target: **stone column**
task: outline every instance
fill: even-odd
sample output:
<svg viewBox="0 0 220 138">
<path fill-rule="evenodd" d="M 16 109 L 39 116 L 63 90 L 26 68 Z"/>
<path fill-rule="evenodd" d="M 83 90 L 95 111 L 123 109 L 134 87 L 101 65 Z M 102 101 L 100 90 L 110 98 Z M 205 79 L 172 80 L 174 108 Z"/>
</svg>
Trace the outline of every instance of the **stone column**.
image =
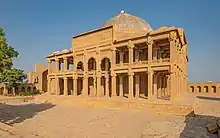
<svg viewBox="0 0 220 138">
<path fill-rule="evenodd" d="M 153 78 L 153 89 L 154 93 L 153 94 L 153 98 L 157 98 L 157 93 L 158 95 L 157 88 L 157 75 L 158 74 L 154 73 Z"/>
<path fill-rule="evenodd" d="M 62 58 L 64 59 L 64 70 L 67 71 L 68 69 L 68 58 L 66 57 Z"/>
<path fill-rule="evenodd" d="M 109 97 L 109 76 L 107 74 L 105 77 L 105 88 L 106 92 L 105 96 L 108 97 Z"/>
<path fill-rule="evenodd" d="M 51 61 L 52 60 L 48 59 L 48 75 L 52 72 L 51 67 Z"/>
<path fill-rule="evenodd" d="M 130 40 L 129 42 L 128 48 L 129 50 L 129 60 L 130 66 L 133 62 L 133 50 L 134 46 L 131 42 Z"/>
<path fill-rule="evenodd" d="M 128 96 L 129 98 L 133 98 L 134 97 L 133 94 L 133 84 L 134 86 L 133 81 L 133 77 L 134 73 L 132 72 L 131 72 L 127 75 L 129 75 L 129 92 Z"/>
<path fill-rule="evenodd" d="M 87 96 L 88 94 L 88 76 L 86 75 L 84 75 L 83 82 L 83 91 L 82 95 Z"/>
<path fill-rule="evenodd" d="M 163 81 L 162 79 L 163 83 L 163 86 L 162 84 L 163 88 L 162 90 L 163 92 L 162 96 L 165 97 L 166 97 L 166 87 L 165 89 L 166 85 L 166 77 L 167 76 L 163 75 Z"/>
<path fill-rule="evenodd" d="M 59 95 L 60 95 L 60 89 L 59 78 L 58 77 L 54 78 L 56 79 L 56 94 Z"/>
<path fill-rule="evenodd" d="M 148 96 L 149 98 L 153 98 L 153 94 L 152 90 L 153 86 L 153 73 L 154 73 L 150 67 L 148 70 Z"/>
<path fill-rule="evenodd" d="M 176 96 L 177 89 L 176 88 L 176 84 L 177 86 L 176 81 L 176 71 L 175 67 L 171 67 L 170 78 L 170 100 L 173 101 L 175 100 Z"/>
<path fill-rule="evenodd" d="M 157 81 L 158 79 L 158 97 L 161 98 L 162 96 L 161 92 L 162 94 L 162 88 L 161 83 L 162 85 L 161 80 L 161 74 L 159 74 L 158 77 Z"/>
<path fill-rule="evenodd" d="M 170 61 L 171 63 L 175 63 L 176 61 L 176 45 L 175 41 L 176 37 L 176 33 L 175 32 L 171 32 L 169 37 L 170 45 Z"/>
<path fill-rule="evenodd" d="M 97 95 L 99 96 L 103 96 L 103 93 L 101 93 L 101 76 L 99 74 L 97 77 Z"/>
<path fill-rule="evenodd" d="M 60 64 L 59 59 L 56 59 L 56 72 L 60 71 Z"/>
<path fill-rule="evenodd" d="M 168 75 L 167 80 L 167 95 L 170 96 L 171 94 L 170 95 L 171 90 L 170 86 L 171 88 L 170 81 L 170 75 Z"/>
<path fill-rule="evenodd" d="M 112 49 L 111 48 L 112 56 L 111 66 L 112 72 L 114 68 L 116 63 L 116 48 L 114 47 Z"/>
<path fill-rule="evenodd" d="M 120 84 L 119 89 L 119 96 L 123 96 L 123 78 L 124 76 L 120 74 L 119 77 L 119 86 Z"/>
<path fill-rule="evenodd" d="M 82 95 L 88 95 L 88 65 L 87 56 L 87 52 L 88 51 L 84 50 L 84 54 L 83 58 L 84 64 L 83 62 L 84 68 L 84 73 L 83 82 L 83 86 Z"/>
<path fill-rule="evenodd" d="M 111 78 L 111 82 L 112 80 L 111 85 L 112 85 L 111 88 L 112 86 L 111 91 L 111 96 L 116 96 L 116 74 L 112 73 Z"/>
<path fill-rule="evenodd" d="M 47 80 L 48 80 L 47 85 L 47 92 L 51 94 L 52 94 L 51 87 L 51 80 L 48 75 Z"/>
<path fill-rule="evenodd" d="M 77 80 L 78 80 L 77 76 L 75 76 L 73 81 L 74 85 L 73 83 L 74 88 L 74 92 L 73 92 L 75 96 L 79 95 L 77 93 Z"/>
<path fill-rule="evenodd" d="M 148 44 L 148 64 L 151 64 L 152 60 L 152 53 L 153 45 L 153 41 L 151 37 L 148 37 L 147 46 Z M 151 81 L 151 83 L 152 83 L 152 82 Z"/>
<path fill-rule="evenodd" d="M 136 75 L 135 76 L 135 93 L 136 93 L 135 97 L 138 98 L 139 98 L 140 94 L 140 75 L 138 74 Z"/>
<path fill-rule="evenodd" d="M 93 77 L 93 89 L 92 96 L 93 96 L 97 95 L 96 90 L 96 82 L 97 84 L 95 74 Z"/>
<path fill-rule="evenodd" d="M 68 78 L 66 77 L 62 78 L 64 79 L 64 95 L 68 95 Z"/>
</svg>

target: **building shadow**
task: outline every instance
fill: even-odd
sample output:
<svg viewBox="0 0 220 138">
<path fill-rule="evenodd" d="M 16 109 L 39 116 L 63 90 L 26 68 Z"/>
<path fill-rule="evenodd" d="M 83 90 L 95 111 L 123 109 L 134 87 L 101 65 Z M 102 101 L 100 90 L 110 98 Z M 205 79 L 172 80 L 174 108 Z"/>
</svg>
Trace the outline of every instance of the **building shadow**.
<svg viewBox="0 0 220 138">
<path fill-rule="evenodd" d="M 16 123 L 20 123 L 27 119 L 33 118 L 36 115 L 40 112 L 47 110 L 54 107 L 55 105 L 48 103 L 36 104 L 32 103 L 30 104 L 16 105 L 4 104 L 0 103 L 0 122 L 10 125 L 12 125 Z"/>
<path fill-rule="evenodd" d="M 184 124 L 185 122 L 185 126 L 183 130 L 180 134 L 180 138 L 217 138 L 217 134 L 212 134 L 208 132 L 206 126 L 210 123 L 215 123 L 217 122 L 215 121 L 220 119 L 220 117 L 211 116 L 203 115 L 194 115 L 194 113 L 192 112 L 186 116 L 185 119 Z"/>
</svg>

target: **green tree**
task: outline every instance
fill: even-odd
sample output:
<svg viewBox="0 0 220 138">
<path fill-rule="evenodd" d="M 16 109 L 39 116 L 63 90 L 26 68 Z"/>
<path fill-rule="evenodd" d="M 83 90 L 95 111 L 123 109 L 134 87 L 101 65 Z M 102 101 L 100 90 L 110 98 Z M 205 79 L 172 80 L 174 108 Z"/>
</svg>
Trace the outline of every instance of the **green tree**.
<svg viewBox="0 0 220 138">
<path fill-rule="evenodd" d="M 17 83 L 22 83 L 25 78 L 26 80 L 26 75 L 23 70 L 18 69 L 14 68 L 13 67 L 13 59 L 17 57 L 18 57 L 19 53 L 14 48 L 9 45 L 8 45 L 3 28 L 0 27 L 0 83 L 3 82 L 7 82 L 7 86 L 9 87 L 13 87 L 16 86 Z"/>
</svg>

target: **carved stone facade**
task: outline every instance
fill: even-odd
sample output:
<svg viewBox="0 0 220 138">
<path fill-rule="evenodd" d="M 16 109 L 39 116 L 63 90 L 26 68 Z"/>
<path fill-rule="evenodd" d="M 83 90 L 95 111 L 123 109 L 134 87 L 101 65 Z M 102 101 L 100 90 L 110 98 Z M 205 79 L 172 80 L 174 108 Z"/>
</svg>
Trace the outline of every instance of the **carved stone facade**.
<svg viewBox="0 0 220 138">
<path fill-rule="evenodd" d="M 48 62 L 47 91 L 52 94 L 61 95 L 73 95 L 77 96 L 81 95 L 86 96 L 99 96 L 114 97 L 118 96 L 127 98 L 164 99 L 173 100 L 187 91 L 188 75 L 188 61 L 187 44 L 184 32 L 182 28 L 168 27 L 163 27 L 153 31 L 148 24 L 138 17 L 133 16 L 124 12 L 120 12 L 114 19 L 114 17 L 101 28 L 94 30 L 72 37 L 72 48 L 68 50 L 58 51 L 48 55 L 47 58 Z M 140 25 L 144 24 L 145 22 L 146 26 L 142 27 Z M 126 26 L 118 29 L 122 25 Z M 132 19 L 132 25 L 130 25 Z"/>
</svg>

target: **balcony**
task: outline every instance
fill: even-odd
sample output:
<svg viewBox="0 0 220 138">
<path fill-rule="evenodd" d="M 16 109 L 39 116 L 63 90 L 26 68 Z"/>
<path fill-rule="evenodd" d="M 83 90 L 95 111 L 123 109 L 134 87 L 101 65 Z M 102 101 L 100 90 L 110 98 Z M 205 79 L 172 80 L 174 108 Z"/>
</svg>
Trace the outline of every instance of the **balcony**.
<svg viewBox="0 0 220 138">
<path fill-rule="evenodd" d="M 169 63 L 170 62 L 170 58 L 164 58 L 162 59 L 163 58 L 160 59 L 152 60 L 152 63 L 156 64 L 159 63 Z"/>
<path fill-rule="evenodd" d="M 116 64 L 115 68 L 118 69 L 125 69 L 129 67 L 129 63 L 123 63 L 121 64 Z"/>
</svg>

